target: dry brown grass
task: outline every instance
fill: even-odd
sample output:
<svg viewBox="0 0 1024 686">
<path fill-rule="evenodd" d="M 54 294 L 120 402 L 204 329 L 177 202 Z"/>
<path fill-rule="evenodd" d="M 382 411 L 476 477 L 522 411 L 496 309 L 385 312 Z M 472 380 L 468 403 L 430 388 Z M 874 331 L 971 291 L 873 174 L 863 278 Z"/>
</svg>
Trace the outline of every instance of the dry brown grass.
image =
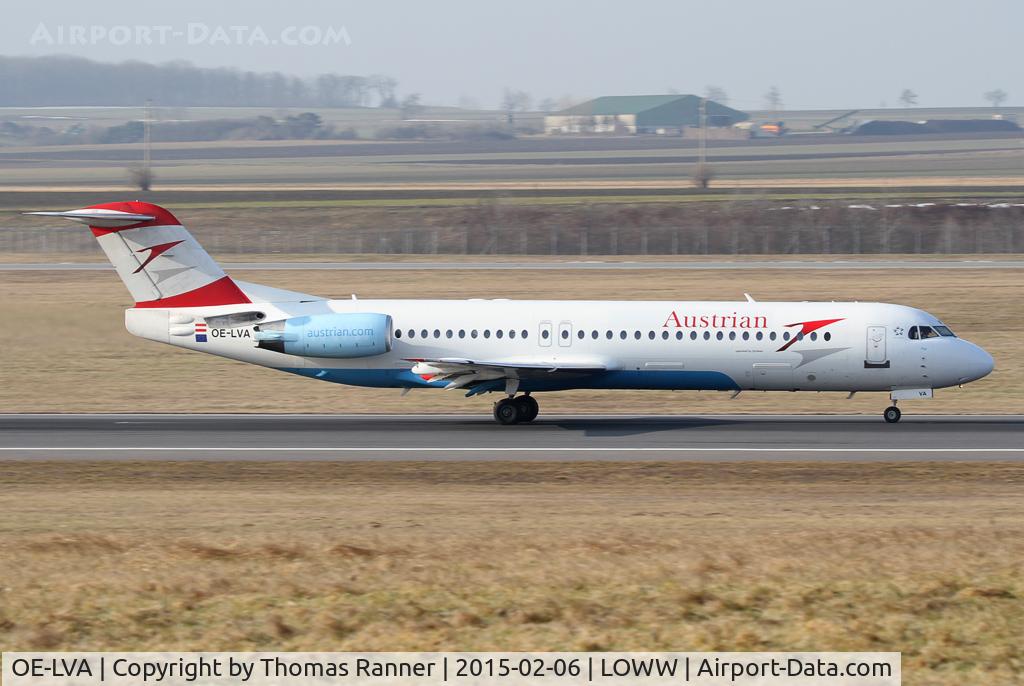
<svg viewBox="0 0 1024 686">
<path fill-rule="evenodd" d="M 276 412 L 489 411 L 490 399 L 465 399 L 460 393 L 420 390 L 403 398 L 395 391 L 360 389 L 317 382 L 136 339 L 124 332 L 122 309 L 131 305 L 126 290 L 113 274 L 105 272 L 0 272 L 0 313 L 9 328 L 4 348 L 4 382 L 0 386 L 0 411 L 272 411 Z M 741 298 L 745 290 L 761 300 L 878 300 L 919 306 L 941 317 L 961 335 L 984 346 L 996 357 L 997 369 L 990 377 L 961 389 L 941 390 L 935 400 L 907 405 L 907 412 L 1024 412 L 1024 320 L 1016 316 L 1024 299 L 1024 277 L 1020 270 L 891 270 L 597 271 L 317 271 L 235 272 L 240 279 L 343 298 L 355 290 L 361 298 L 398 297 L 624 298 L 677 299 Z M 618 392 L 558 392 L 543 397 L 544 412 L 618 411 L 670 413 L 745 412 L 877 412 L 887 403 L 883 395 L 862 394 L 848 402 L 839 394 L 745 394 L 730 402 L 722 393 Z M 419 403 L 429 393 L 430 403 Z"/>
<path fill-rule="evenodd" d="M 1024 668 L 1019 622 L 1024 613 L 1024 466 L 1006 463 L 813 464 L 577 463 L 28 463 L 0 462 L 0 643 L 5 649 L 408 650 L 454 649 L 902 650 L 906 684 L 1019 684 Z"/>
</svg>

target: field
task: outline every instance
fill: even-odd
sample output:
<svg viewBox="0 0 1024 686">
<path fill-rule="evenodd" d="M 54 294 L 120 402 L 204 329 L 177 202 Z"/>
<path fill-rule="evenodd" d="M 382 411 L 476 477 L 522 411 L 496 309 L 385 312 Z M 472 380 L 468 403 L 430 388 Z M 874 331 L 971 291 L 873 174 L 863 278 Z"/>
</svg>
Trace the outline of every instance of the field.
<svg viewBox="0 0 1024 686">
<path fill-rule="evenodd" d="M 510 139 L 403 141 L 228 141 L 196 143 L 158 143 L 152 148 L 157 189 L 233 189 L 243 190 L 332 188 L 365 189 L 421 186 L 473 190 L 545 187 L 688 187 L 698 158 L 696 137 L 555 137 L 535 135 Z M 902 178 L 903 185 L 919 185 L 939 180 L 946 185 L 958 178 L 1019 187 L 1024 181 L 1019 134 L 978 134 L 868 137 L 829 134 L 765 140 L 714 140 L 709 143 L 708 158 L 718 187 L 757 187 L 774 185 L 865 184 L 882 187 Z M 136 144 L 0 147 L 0 190 L 35 188 L 129 190 L 127 170 L 140 164 L 143 148 Z"/>
<path fill-rule="evenodd" d="M 459 392 L 418 391 L 401 398 L 397 390 L 358 389 L 313 381 L 132 338 L 123 328 L 122 308 L 131 305 L 126 291 L 112 272 L 0 272 L 0 300 L 4 317 L 13 324 L 5 345 L 6 380 L 0 387 L 0 412 L 219 411 L 242 412 L 489 412 L 491 398 L 465 399 Z M 962 336 L 983 345 L 996 359 L 995 373 L 962 389 L 939 390 L 935 400 L 906 404 L 907 413 L 1024 413 L 1024 360 L 1019 343 L 1024 333 L 1024 322 L 1013 316 L 1024 297 L 1024 280 L 1020 269 L 938 270 L 604 270 L 299 271 L 233 271 L 239 279 L 345 299 L 354 291 L 361 298 L 450 298 L 479 297 L 599 299 L 742 299 L 744 291 L 761 300 L 878 300 L 922 307 L 940 317 Z M 849 401 L 844 395 L 746 393 L 732 401 L 723 393 L 689 393 L 612 391 L 549 393 L 542 398 L 543 412 L 731 413 L 792 412 L 876 414 L 888 403 L 883 394 L 861 394 Z"/>
<path fill-rule="evenodd" d="M 1019 566 L 1024 550 L 1024 467 L 1007 463 L 870 464 L 500 463 L 30 463 L 0 462 L 0 535 L 4 540 L 0 641 L 6 649 L 129 650 L 288 650 L 902 650 L 905 684 L 1020 683 L 1024 654 L 1019 638 L 1024 592 Z"/>
</svg>

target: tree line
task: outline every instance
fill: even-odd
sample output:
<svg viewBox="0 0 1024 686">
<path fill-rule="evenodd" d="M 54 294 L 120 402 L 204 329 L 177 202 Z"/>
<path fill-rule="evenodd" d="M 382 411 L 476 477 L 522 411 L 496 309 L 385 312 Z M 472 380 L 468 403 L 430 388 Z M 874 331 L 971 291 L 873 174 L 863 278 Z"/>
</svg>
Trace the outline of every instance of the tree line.
<svg viewBox="0 0 1024 686">
<path fill-rule="evenodd" d="M 398 107 L 397 80 L 385 75 L 362 76 L 327 73 L 307 79 L 276 72 L 255 72 L 224 68 L 201 68 L 184 61 L 153 64 L 137 61 L 103 63 L 72 56 L 10 57 L 0 56 L 0 106 L 14 107 L 53 106 L 138 106 L 148 98 L 162 106 L 339 107 Z"/>
</svg>

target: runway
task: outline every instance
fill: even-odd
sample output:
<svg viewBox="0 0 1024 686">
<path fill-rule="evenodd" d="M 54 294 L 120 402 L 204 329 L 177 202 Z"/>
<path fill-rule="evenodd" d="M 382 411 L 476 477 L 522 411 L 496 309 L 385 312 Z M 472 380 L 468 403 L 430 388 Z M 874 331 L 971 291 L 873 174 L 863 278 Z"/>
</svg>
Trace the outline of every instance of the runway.
<svg viewBox="0 0 1024 686">
<path fill-rule="evenodd" d="M 468 270 L 735 270 L 800 269 L 823 270 L 934 269 L 949 270 L 958 269 L 1023 269 L 1023 260 L 955 260 L 913 259 L 909 260 L 827 260 L 681 261 L 624 261 L 582 260 L 551 261 L 397 262 L 243 262 L 221 264 L 226 270 L 329 270 L 352 271 L 396 270 L 403 271 Z M 109 262 L 97 263 L 21 263 L 0 264 L 0 271 L 114 271 Z"/>
<path fill-rule="evenodd" d="M 609 460 L 770 461 L 793 460 L 833 461 L 1024 460 L 1024 415 L 972 416 L 905 415 L 899 424 L 887 425 L 877 416 L 716 415 L 690 416 L 565 415 L 541 417 L 530 425 L 500 426 L 485 414 L 471 415 L 28 415 L 0 414 L 0 460 L 290 460 L 475 460 L 556 461 Z"/>
</svg>

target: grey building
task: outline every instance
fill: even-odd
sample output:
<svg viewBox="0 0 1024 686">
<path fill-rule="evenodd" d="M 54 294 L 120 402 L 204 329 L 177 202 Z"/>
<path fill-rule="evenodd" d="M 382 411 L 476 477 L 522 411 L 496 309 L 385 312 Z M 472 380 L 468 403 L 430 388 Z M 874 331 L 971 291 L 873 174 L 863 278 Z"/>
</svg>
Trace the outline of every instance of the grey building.
<svg viewBox="0 0 1024 686">
<path fill-rule="evenodd" d="M 664 134 L 680 134 L 685 128 L 701 126 L 701 97 L 694 95 L 649 95 L 645 96 L 606 96 L 597 98 L 545 117 L 545 132 L 550 134 L 571 133 L 608 133 L 631 134 L 643 133 Z M 726 127 L 747 119 L 748 114 L 708 100 L 706 104 L 707 126 L 712 127 Z"/>
</svg>

